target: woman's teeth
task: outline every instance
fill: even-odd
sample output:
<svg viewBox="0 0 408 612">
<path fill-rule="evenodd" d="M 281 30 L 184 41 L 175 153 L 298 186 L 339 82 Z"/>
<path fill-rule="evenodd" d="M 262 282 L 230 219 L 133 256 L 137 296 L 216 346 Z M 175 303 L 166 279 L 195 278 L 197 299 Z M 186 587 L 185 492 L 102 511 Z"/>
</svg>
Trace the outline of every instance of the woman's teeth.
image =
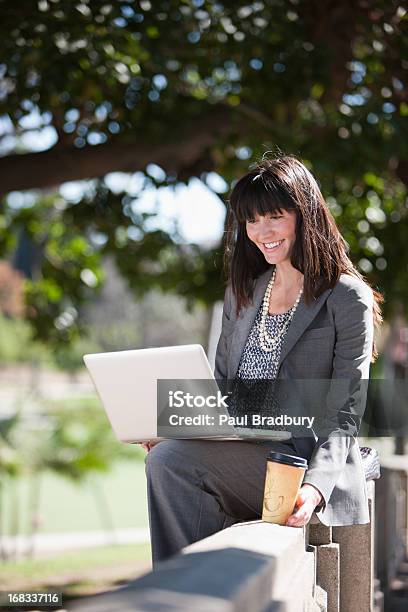
<svg viewBox="0 0 408 612">
<path fill-rule="evenodd" d="M 282 244 L 283 240 L 282 238 L 282 240 L 269 243 L 263 243 L 265 248 L 268 250 L 272 250 L 276 249 Z"/>
</svg>

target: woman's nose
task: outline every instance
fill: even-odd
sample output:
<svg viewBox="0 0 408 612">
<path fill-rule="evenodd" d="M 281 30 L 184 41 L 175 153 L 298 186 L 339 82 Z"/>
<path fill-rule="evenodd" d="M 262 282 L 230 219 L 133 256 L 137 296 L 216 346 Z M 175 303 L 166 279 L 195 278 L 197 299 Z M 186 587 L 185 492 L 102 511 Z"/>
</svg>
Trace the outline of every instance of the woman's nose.
<svg viewBox="0 0 408 612">
<path fill-rule="evenodd" d="M 259 229 L 259 235 L 258 233 L 259 239 L 263 242 L 270 242 L 275 240 L 276 238 L 275 230 L 270 227 L 264 226 Z"/>
</svg>

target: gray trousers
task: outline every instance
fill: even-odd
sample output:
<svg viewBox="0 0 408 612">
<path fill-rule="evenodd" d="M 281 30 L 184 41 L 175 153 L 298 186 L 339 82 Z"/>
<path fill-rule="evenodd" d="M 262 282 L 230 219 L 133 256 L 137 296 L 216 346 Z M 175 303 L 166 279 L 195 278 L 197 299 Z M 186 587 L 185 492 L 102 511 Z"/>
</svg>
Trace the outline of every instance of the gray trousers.
<svg viewBox="0 0 408 612">
<path fill-rule="evenodd" d="M 199 440 L 166 440 L 160 442 L 147 453 L 145 461 L 147 481 L 148 503 L 153 565 L 173 555 L 189 544 L 204 538 L 237 522 L 261 518 L 267 455 L 270 450 L 296 455 L 295 449 L 290 441 L 280 442 L 213 441 Z"/>
</svg>

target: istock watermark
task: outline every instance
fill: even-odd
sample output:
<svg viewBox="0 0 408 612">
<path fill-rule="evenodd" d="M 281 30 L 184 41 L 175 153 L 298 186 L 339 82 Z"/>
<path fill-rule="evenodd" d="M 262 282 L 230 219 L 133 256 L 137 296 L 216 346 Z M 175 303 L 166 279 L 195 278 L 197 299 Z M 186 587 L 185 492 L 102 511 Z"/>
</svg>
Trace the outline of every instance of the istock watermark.
<svg viewBox="0 0 408 612">
<path fill-rule="evenodd" d="M 198 395 L 187 392 L 180 391 L 169 391 L 169 408 L 181 408 L 185 407 L 192 408 L 201 408 L 205 407 L 216 408 L 228 408 L 227 400 L 230 394 L 224 395 L 219 391 L 214 395 Z"/>
<path fill-rule="evenodd" d="M 271 380 L 255 379 L 243 380 L 236 378 L 219 380 L 209 379 L 161 379 L 157 381 L 157 431 L 159 437 L 177 437 L 181 438 L 215 436 L 234 437 L 242 427 L 253 431 L 274 430 L 296 437 L 312 436 L 316 439 L 331 436 L 404 437 L 408 438 L 408 380 L 366 379 L 275 379 Z"/>
</svg>

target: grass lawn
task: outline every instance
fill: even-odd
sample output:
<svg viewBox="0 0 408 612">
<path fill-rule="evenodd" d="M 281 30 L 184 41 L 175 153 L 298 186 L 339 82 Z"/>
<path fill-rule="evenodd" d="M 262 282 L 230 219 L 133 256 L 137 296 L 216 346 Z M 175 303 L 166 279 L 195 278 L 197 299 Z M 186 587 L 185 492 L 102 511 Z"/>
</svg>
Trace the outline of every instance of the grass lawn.
<svg viewBox="0 0 408 612">
<path fill-rule="evenodd" d="M 112 546 L 65 553 L 44 558 L 7 563 L 0 563 L 0 590 L 31 590 L 35 591 L 46 589 L 61 591 L 68 597 L 79 596 L 99 592 L 135 578 L 149 570 L 151 566 L 149 544 L 125 546 Z"/>
<path fill-rule="evenodd" d="M 146 488 L 143 458 L 135 453 L 134 461 L 125 460 L 115 465 L 110 473 L 92 475 L 86 482 L 77 484 L 49 472 L 45 473 L 40 484 L 40 505 L 39 514 L 40 526 L 39 531 L 43 533 L 89 531 L 96 530 L 148 527 Z M 21 478 L 18 483 L 18 513 L 21 533 L 26 533 L 28 528 L 29 503 L 28 498 L 28 478 Z M 16 500 L 9 488 L 5 488 L 3 502 L 4 511 L 3 524 L 3 533 L 10 533 L 12 518 L 16 511 Z"/>
</svg>

